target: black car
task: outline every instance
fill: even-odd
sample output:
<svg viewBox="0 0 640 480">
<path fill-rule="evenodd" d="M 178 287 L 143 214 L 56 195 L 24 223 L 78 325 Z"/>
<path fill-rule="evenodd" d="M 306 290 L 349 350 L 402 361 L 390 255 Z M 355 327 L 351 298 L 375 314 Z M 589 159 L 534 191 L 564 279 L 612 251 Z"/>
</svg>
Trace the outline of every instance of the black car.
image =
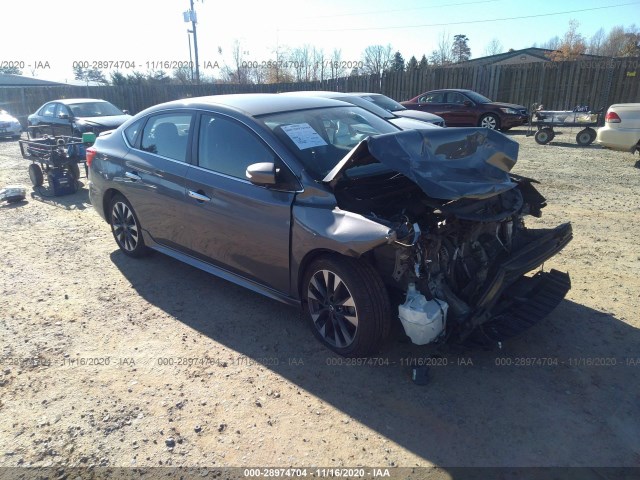
<svg viewBox="0 0 640 480">
<path fill-rule="evenodd" d="M 78 137 L 87 132 L 100 133 L 104 131 L 115 129 L 131 117 L 126 111 L 121 110 L 107 101 L 96 99 L 82 98 L 78 99 L 62 99 L 49 102 L 40 107 L 37 112 L 28 116 L 28 123 L 32 136 L 40 136 L 44 134 L 57 136 L 61 135 Z"/>
<path fill-rule="evenodd" d="M 87 152 L 91 204 L 110 225 L 118 247 L 128 256 L 141 257 L 151 248 L 267 296 L 303 308 L 313 332 L 322 343 L 344 356 L 363 356 L 378 351 L 398 317 L 410 338 L 417 344 L 474 339 L 501 341 L 524 330 L 554 309 L 570 288 L 569 275 L 555 270 L 543 271 L 538 269 L 572 239 L 570 223 L 550 229 L 525 229 L 523 216 L 540 216 L 545 200 L 529 179 L 509 174 L 517 158 L 518 143 L 497 132 L 480 128 L 401 130 L 364 109 L 335 100 L 267 94 L 245 94 L 195 98 L 162 104 L 145 110 L 114 131 L 101 135 Z"/>
<path fill-rule="evenodd" d="M 432 113 L 440 116 L 445 119 L 447 126 L 476 126 L 505 131 L 518 126 L 525 125 L 528 121 L 528 110 L 524 106 L 510 103 L 496 102 L 474 91 L 463 89 L 442 89 L 423 93 L 401 104 L 408 109 Z"/>
</svg>

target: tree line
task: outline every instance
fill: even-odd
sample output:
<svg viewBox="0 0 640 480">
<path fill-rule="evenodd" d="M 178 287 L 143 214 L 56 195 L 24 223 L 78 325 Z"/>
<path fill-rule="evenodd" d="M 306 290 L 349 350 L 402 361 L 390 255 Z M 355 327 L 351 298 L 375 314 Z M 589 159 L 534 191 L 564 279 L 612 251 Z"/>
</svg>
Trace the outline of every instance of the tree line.
<svg viewBox="0 0 640 480">
<path fill-rule="evenodd" d="M 247 60 L 248 54 L 238 40 L 234 42 L 229 53 L 231 63 L 215 64 L 212 75 L 200 75 L 200 83 L 224 83 L 247 84 L 305 82 L 352 76 L 418 70 L 433 66 L 441 66 L 458 64 L 471 59 L 470 39 L 464 34 L 449 35 L 442 32 L 431 55 L 423 54 L 419 60 L 412 55 L 407 62 L 400 51 L 395 51 L 391 45 L 371 45 L 365 48 L 358 62 L 344 60 L 340 49 L 336 48 L 329 53 L 312 45 L 306 44 L 295 48 L 279 47 L 274 50 L 274 56 L 271 60 L 259 62 Z M 579 23 L 570 19 L 568 29 L 562 37 L 556 36 L 541 44 L 535 43 L 531 46 L 551 50 L 549 57 L 552 61 L 574 60 L 585 54 L 613 57 L 623 57 L 640 56 L 640 29 L 634 25 L 628 27 L 616 26 L 606 33 L 602 27 L 589 40 L 578 31 Z M 170 72 L 163 70 L 134 71 L 126 74 L 117 70 L 109 72 L 78 66 L 73 68 L 74 79 L 81 81 L 115 85 L 196 84 L 192 68 L 186 63 Z M 505 49 L 499 40 L 494 38 L 484 47 L 483 56 L 505 53 Z M 0 68 L 0 73 L 23 74 L 17 67 Z M 221 57 L 224 52 L 218 47 L 218 53 Z"/>
</svg>

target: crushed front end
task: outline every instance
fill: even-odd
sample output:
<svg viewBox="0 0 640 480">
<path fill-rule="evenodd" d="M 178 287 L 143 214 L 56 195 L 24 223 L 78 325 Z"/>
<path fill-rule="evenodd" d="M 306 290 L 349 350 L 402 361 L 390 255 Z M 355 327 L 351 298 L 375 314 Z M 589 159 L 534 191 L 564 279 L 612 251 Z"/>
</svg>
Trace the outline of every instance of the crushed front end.
<svg viewBox="0 0 640 480">
<path fill-rule="evenodd" d="M 407 291 L 418 291 L 424 310 L 440 311 L 445 318 L 428 326 L 439 325 L 439 333 L 426 337 L 431 341 L 463 341 L 472 339 L 499 341 L 515 336 L 546 316 L 560 303 L 570 288 L 570 276 L 556 270 L 542 271 L 541 266 L 565 247 L 573 237 L 570 222 L 548 229 L 528 229 L 523 219 L 528 215 L 539 217 L 547 202 L 534 186 L 534 180 L 510 174 L 517 155 L 517 143 L 500 133 L 484 129 L 447 129 L 447 133 L 410 131 L 371 138 L 352 152 L 351 159 L 333 173 L 331 180 L 340 209 L 354 211 L 395 231 L 395 240 L 370 251 L 368 256 L 391 292 L 397 292 L 401 321 L 404 308 L 410 301 Z"/>
</svg>

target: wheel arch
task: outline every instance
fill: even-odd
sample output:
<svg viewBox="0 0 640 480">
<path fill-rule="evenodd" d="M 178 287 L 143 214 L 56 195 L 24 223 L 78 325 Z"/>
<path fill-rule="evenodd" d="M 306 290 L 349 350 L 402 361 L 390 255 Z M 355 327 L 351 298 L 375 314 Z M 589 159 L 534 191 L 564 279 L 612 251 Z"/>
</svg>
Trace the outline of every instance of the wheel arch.
<svg viewBox="0 0 640 480">
<path fill-rule="evenodd" d="M 104 192 L 102 200 L 102 212 L 103 210 L 105 220 L 109 223 L 109 213 L 110 215 L 109 208 L 113 197 L 119 194 L 125 196 L 120 191 L 114 188 L 109 188 Z"/>
</svg>

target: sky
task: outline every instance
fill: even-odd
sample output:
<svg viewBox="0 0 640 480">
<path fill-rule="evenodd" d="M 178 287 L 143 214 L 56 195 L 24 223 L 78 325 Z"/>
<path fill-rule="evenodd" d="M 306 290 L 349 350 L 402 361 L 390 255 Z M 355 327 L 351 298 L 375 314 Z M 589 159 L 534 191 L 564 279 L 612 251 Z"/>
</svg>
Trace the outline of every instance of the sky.
<svg viewBox="0 0 640 480">
<path fill-rule="evenodd" d="M 232 63 L 231 52 L 235 40 L 240 41 L 245 62 L 262 62 L 275 58 L 274 50 L 312 45 L 330 54 L 337 47 L 344 62 L 362 61 L 362 52 L 368 45 L 389 44 L 407 60 L 412 56 L 430 55 L 442 37 L 463 34 L 468 37 L 472 58 L 484 56 L 487 45 L 496 38 L 506 50 L 526 48 L 564 34 L 572 18 L 579 22 L 578 31 L 588 39 L 601 27 L 607 32 L 616 25 L 629 26 L 640 19 L 640 0 L 538 0 L 534 1 L 504 0 L 275 0 L 268 1 L 229 0 L 196 0 L 198 46 L 202 75 L 219 77 L 222 65 Z M 62 81 L 73 79 L 73 62 L 84 62 L 91 66 L 119 63 L 119 70 L 126 75 L 134 70 L 144 72 L 162 67 L 162 62 L 183 62 L 189 60 L 189 23 L 184 23 L 183 12 L 189 9 L 189 0 L 3 0 L 0 33 L 0 66 L 10 62 L 22 66 L 23 74 L 49 80 Z"/>
</svg>

